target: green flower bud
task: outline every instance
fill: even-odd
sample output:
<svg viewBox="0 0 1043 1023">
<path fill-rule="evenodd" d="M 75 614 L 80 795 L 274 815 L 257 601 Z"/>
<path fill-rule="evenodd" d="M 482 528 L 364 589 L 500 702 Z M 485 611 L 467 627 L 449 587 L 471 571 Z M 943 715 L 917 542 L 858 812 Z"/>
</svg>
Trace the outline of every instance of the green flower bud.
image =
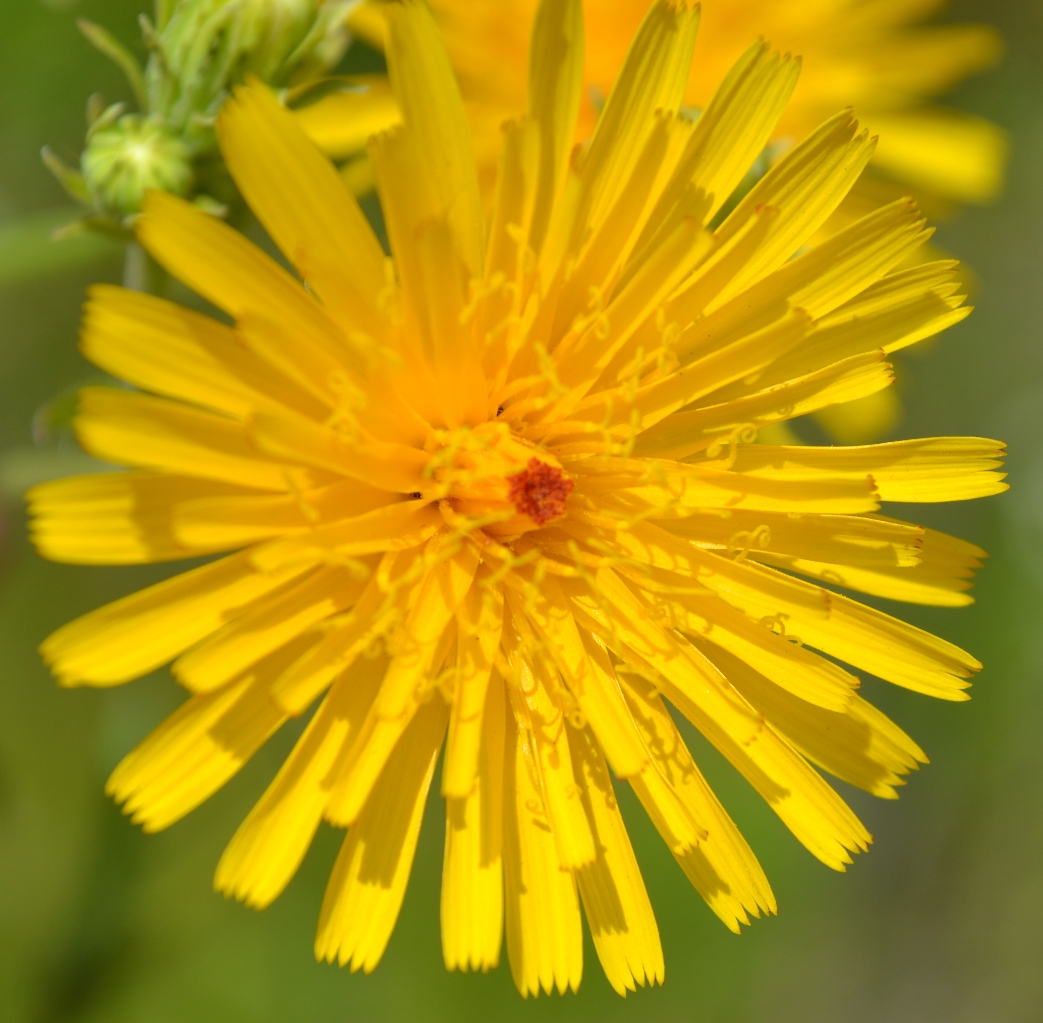
<svg viewBox="0 0 1043 1023">
<path fill-rule="evenodd" d="M 160 189 L 181 195 L 188 194 L 193 182 L 192 155 L 188 146 L 157 117 L 146 117 L 136 114 L 126 114 L 112 124 L 94 131 L 81 158 L 82 173 L 98 208 L 121 218 L 138 212 L 145 192 L 150 189 Z"/>
</svg>

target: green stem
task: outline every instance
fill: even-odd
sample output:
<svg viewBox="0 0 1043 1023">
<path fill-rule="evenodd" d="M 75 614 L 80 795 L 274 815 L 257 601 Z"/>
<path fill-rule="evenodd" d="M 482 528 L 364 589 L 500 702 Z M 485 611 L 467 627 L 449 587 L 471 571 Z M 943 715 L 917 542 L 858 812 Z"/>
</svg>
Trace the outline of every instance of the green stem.
<svg viewBox="0 0 1043 1023">
<path fill-rule="evenodd" d="M 166 277 L 165 271 L 153 260 L 138 242 L 130 241 L 127 245 L 124 265 L 123 284 L 127 289 L 160 296 L 165 289 Z"/>
</svg>

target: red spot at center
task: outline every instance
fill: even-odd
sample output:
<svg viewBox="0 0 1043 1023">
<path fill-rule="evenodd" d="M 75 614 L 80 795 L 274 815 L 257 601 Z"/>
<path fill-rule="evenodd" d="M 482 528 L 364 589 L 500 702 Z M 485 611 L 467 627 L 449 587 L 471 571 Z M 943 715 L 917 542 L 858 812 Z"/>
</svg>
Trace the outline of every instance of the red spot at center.
<svg viewBox="0 0 1043 1023">
<path fill-rule="evenodd" d="M 533 457 L 529 461 L 526 469 L 506 478 L 510 485 L 509 498 L 519 513 L 526 515 L 537 525 L 542 525 L 565 514 L 567 497 L 574 488 L 574 482 L 566 477 L 561 470 Z"/>
</svg>

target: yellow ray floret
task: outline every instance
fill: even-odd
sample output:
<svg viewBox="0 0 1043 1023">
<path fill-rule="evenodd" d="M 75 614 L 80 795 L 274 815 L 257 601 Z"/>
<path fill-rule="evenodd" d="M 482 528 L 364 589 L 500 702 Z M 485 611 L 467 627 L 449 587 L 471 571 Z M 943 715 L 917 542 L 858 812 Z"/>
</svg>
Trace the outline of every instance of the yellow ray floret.
<svg viewBox="0 0 1043 1023">
<path fill-rule="evenodd" d="M 620 995 L 665 979 L 660 934 L 615 791 L 628 782 L 684 874 L 731 931 L 777 908 L 758 860 L 705 780 L 672 715 L 671 704 L 737 769 L 816 858 L 842 871 L 872 838 L 819 770 L 888 799 L 927 756 L 858 692 L 863 674 L 942 699 L 961 700 L 980 662 L 957 647 L 839 591 L 958 607 L 986 554 L 971 544 L 886 514 L 882 504 L 972 499 L 1003 491 L 1003 445 L 990 439 L 939 437 L 849 448 L 756 444 L 759 428 L 880 391 L 894 381 L 885 354 L 965 316 L 950 261 L 900 269 L 926 230 L 913 202 L 893 201 L 816 244 L 816 232 L 852 187 L 874 145 L 848 111 L 835 116 L 793 148 L 730 213 L 724 201 L 772 133 L 795 83 L 799 64 L 758 41 L 741 59 L 695 126 L 682 110 L 699 12 L 688 2 L 657 0 L 640 27 L 590 143 L 571 149 L 584 93 L 580 0 L 542 6 L 531 53 L 531 97 L 508 125 L 491 216 L 486 219 L 463 99 L 428 6 L 409 0 L 390 12 L 387 45 L 399 121 L 369 144 L 393 256 L 387 259 L 349 189 L 288 113 L 259 82 L 243 86 L 220 113 L 218 132 L 230 171 L 292 272 L 216 219 L 167 194 L 148 197 L 138 237 L 160 263 L 225 314 L 223 321 L 108 285 L 91 290 L 81 334 L 84 354 L 131 386 L 84 390 L 75 426 L 83 446 L 125 470 L 45 483 L 29 492 L 33 539 L 44 556 L 85 565 L 215 559 L 88 614 L 47 638 L 41 652 L 63 686 L 115 686 L 167 664 L 189 699 L 113 771 L 108 790 L 148 832 L 170 826 L 224 785 L 282 724 L 312 713 L 292 751 L 219 860 L 216 888 L 261 909 L 289 884 L 322 821 L 347 832 L 320 912 L 316 956 L 369 973 L 380 961 L 401 907 L 438 758 L 447 813 L 440 917 L 446 967 L 486 971 L 498 965 L 504 936 L 513 979 L 524 996 L 578 989 L 582 976 L 584 915 L 606 978 Z"/>
</svg>

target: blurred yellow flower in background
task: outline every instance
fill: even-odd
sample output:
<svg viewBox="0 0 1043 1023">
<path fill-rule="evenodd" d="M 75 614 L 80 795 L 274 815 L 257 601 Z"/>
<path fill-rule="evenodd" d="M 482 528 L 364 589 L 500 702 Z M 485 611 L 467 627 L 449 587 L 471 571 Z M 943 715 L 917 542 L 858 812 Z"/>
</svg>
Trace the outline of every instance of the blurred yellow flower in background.
<svg viewBox="0 0 1043 1023">
<path fill-rule="evenodd" d="M 380 960 L 401 908 L 429 786 L 443 743 L 446 837 L 442 892 L 442 949 L 450 970 L 496 966 L 504 928 L 514 981 L 524 995 L 578 988 L 582 969 L 581 902 L 606 976 L 619 993 L 665 978 L 657 927 L 608 772 L 630 783 L 686 875 L 732 931 L 777 906 L 755 856 L 703 779 L 664 701 L 664 696 L 735 766 L 815 857 L 840 871 L 872 838 L 812 764 L 885 799 L 926 756 L 904 732 L 857 694 L 859 680 L 838 661 L 924 694 L 959 701 L 980 663 L 958 648 L 818 583 L 924 604 L 961 606 L 984 552 L 955 538 L 879 514 L 880 503 L 971 499 L 1003 490 L 998 441 L 941 437 L 849 449 L 755 444 L 758 429 L 885 389 L 893 380 L 885 355 L 964 318 L 950 260 L 895 270 L 929 233 L 913 203 L 899 199 L 812 243 L 873 155 L 874 143 L 846 111 L 833 116 L 780 158 L 718 225 L 722 207 L 770 139 L 798 81 L 799 63 L 757 42 L 740 56 L 696 121 L 682 110 L 700 14 L 685 0 L 657 0 L 642 23 L 586 147 L 572 154 L 585 94 L 580 2 L 545 2 L 536 18 L 525 113 L 505 126 L 491 213 L 486 216 L 462 97 L 429 9 L 415 0 L 392 8 L 386 49 L 401 125 L 369 144 L 393 257 L 387 259 L 348 187 L 261 82 L 238 89 L 217 120 L 220 149 L 242 194 L 301 280 L 200 208 L 160 191 L 147 196 L 137 238 L 158 262 L 231 318 L 230 326 L 158 298 L 107 286 L 92 290 L 81 345 L 93 362 L 141 390 L 84 390 L 76 430 L 87 451 L 132 470 L 56 481 L 30 492 L 34 541 L 47 558 L 87 564 L 143 563 L 237 551 L 82 617 L 49 637 L 42 653 L 64 685 L 117 685 L 168 664 L 191 698 L 116 768 L 108 789 L 148 831 L 166 828 L 218 790 L 280 726 L 318 706 L 284 766 L 223 853 L 216 886 L 255 907 L 270 905 L 294 875 L 322 819 L 348 831 L 320 912 L 316 955 L 370 972 Z"/>
<path fill-rule="evenodd" d="M 944 6 L 945 0 L 813 0 L 789 5 L 758 0 L 703 0 L 700 36 L 684 98 L 684 105 L 697 111 L 706 107 L 719 81 L 747 47 L 760 35 L 803 61 L 801 80 L 772 137 L 785 143 L 802 138 L 839 109 L 850 105 L 869 132 L 881 136 L 871 166 L 902 186 L 945 200 L 977 203 L 994 198 L 1002 184 L 1006 147 L 1003 131 L 984 119 L 929 103 L 968 75 L 994 63 L 1002 49 L 996 30 L 983 25 L 919 24 Z M 430 0 L 458 76 L 475 138 L 479 162 L 491 180 L 500 143 L 499 123 L 524 107 L 524 71 L 537 0 Z M 618 74 L 633 35 L 649 6 L 648 0 L 584 0 L 587 48 L 577 139 L 589 138 L 600 106 Z M 351 28 L 371 44 L 382 47 L 385 0 L 363 0 L 348 17 Z M 353 146 L 349 124 L 337 116 L 335 97 L 326 110 L 312 111 L 316 134 L 323 134 L 330 149 L 345 151 Z M 872 193 L 863 181 L 860 212 L 878 204 L 885 182 L 875 181 Z M 338 146 L 337 131 L 347 133 Z"/>
</svg>

